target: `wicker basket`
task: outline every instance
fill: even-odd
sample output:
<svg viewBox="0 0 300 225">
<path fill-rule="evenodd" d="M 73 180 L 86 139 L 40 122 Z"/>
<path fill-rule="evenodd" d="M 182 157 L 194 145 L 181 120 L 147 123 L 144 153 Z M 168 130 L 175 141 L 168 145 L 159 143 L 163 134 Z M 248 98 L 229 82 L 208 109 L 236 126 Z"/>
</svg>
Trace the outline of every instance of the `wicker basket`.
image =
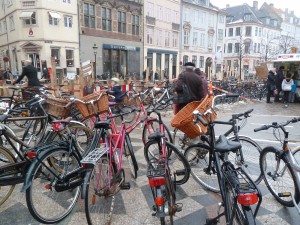
<svg viewBox="0 0 300 225">
<path fill-rule="evenodd" d="M 129 97 L 126 95 L 125 95 L 122 100 L 122 104 L 124 105 L 128 105 L 131 106 L 136 105 L 136 102 L 134 98 L 133 97 Z"/>
<path fill-rule="evenodd" d="M 208 114 L 205 116 L 203 116 L 204 120 L 208 122 L 209 121 L 213 121 L 217 118 L 215 117 L 217 116 L 215 112 L 211 107 L 211 102 L 208 96 L 207 96 L 200 101 L 195 101 L 188 104 L 182 109 L 173 117 L 171 121 L 171 125 L 176 128 L 177 128 L 187 135 L 188 137 L 192 139 L 204 134 L 207 132 L 208 127 L 203 125 L 204 124 L 198 123 L 201 128 L 201 133 L 198 127 L 194 124 L 193 119 L 193 111 L 198 109 L 200 113 L 204 113 L 207 109 L 211 108 L 213 114 Z"/>
<path fill-rule="evenodd" d="M 68 99 L 55 98 L 49 97 L 47 99 L 46 111 L 51 115 L 58 117 L 65 118 L 69 116 L 71 111 L 71 106 L 70 106 L 66 108 L 65 107 L 69 101 Z"/>
<path fill-rule="evenodd" d="M 33 98 L 36 94 L 40 94 L 39 87 L 25 87 L 27 88 L 23 88 L 21 89 L 22 95 L 22 97 L 23 101 L 27 101 Z"/>
<path fill-rule="evenodd" d="M 94 107 L 96 111 L 96 113 L 102 114 L 108 112 L 109 105 L 108 96 L 106 93 L 100 92 L 97 92 L 90 94 L 80 99 L 83 100 L 81 101 L 88 102 L 92 100 L 96 100 L 100 95 L 102 95 L 99 100 L 94 102 Z M 89 118 L 95 115 L 95 112 L 91 104 L 84 104 L 80 102 L 75 102 L 75 104 L 80 112 L 84 118 Z"/>
</svg>

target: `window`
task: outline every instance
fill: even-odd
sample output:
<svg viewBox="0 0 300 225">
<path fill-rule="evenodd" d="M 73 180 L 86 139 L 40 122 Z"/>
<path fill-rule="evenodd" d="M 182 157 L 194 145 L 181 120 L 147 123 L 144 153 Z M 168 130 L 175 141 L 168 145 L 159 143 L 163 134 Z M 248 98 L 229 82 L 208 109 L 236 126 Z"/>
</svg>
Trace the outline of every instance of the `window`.
<svg viewBox="0 0 300 225">
<path fill-rule="evenodd" d="M 126 33 L 126 13 L 124 12 L 118 11 L 118 32 L 121 33 Z"/>
<path fill-rule="evenodd" d="M 137 15 L 132 15 L 132 35 L 139 35 L 139 16 Z"/>
<path fill-rule="evenodd" d="M 226 18 L 222 15 L 220 15 L 219 18 L 219 23 L 224 23 L 225 19 Z"/>
<path fill-rule="evenodd" d="M 247 21 L 251 21 L 251 14 L 246 14 L 245 13 L 244 18 L 245 23 Z"/>
<path fill-rule="evenodd" d="M 163 20 L 163 7 L 159 5 L 157 7 L 157 19 L 162 20 Z"/>
<path fill-rule="evenodd" d="M 204 56 L 200 56 L 199 67 L 202 68 L 204 67 Z"/>
<path fill-rule="evenodd" d="M 190 32 L 188 31 L 184 31 L 184 45 L 189 45 L 189 38 Z"/>
<path fill-rule="evenodd" d="M 71 0 L 63 0 L 63 3 L 71 4 Z"/>
<path fill-rule="evenodd" d="M 205 35 L 206 34 L 202 33 L 200 35 L 200 44 L 199 42 L 200 47 L 204 47 L 205 45 Z"/>
<path fill-rule="evenodd" d="M 67 67 L 74 67 L 74 50 L 68 50 L 67 48 L 66 53 L 66 63 Z"/>
<path fill-rule="evenodd" d="M 168 47 L 170 46 L 170 32 L 166 31 L 165 34 L 165 46 Z"/>
<path fill-rule="evenodd" d="M 10 30 L 14 30 L 15 28 L 14 17 L 12 16 L 9 17 Z"/>
<path fill-rule="evenodd" d="M 198 38 L 198 32 L 193 32 L 193 46 L 197 46 L 198 42 L 197 40 Z"/>
<path fill-rule="evenodd" d="M 252 34 L 252 27 L 247 26 L 246 28 L 246 32 L 245 36 L 251 36 Z"/>
<path fill-rule="evenodd" d="M 31 17 L 27 18 L 25 18 L 25 24 L 28 25 L 35 25 L 36 23 L 36 13 L 34 12 L 32 12 Z"/>
<path fill-rule="evenodd" d="M 171 22 L 179 24 L 177 23 L 179 23 L 178 20 L 179 19 L 178 12 L 176 11 L 172 11 L 172 21 Z"/>
<path fill-rule="evenodd" d="M 196 64 L 194 65 L 197 66 L 197 56 L 193 55 L 192 58 L 192 63 Z"/>
<path fill-rule="evenodd" d="M 232 43 L 228 43 L 227 53 L 232 53 Z"/>
<path fill-rule="evenodd" d="M 172 22 L 171 17 L 171 10 L 167 8 L 165 10 L 165 21 L 170 22 Z"/>
<path fill-rule="evenodd" d="M 22 1 L 22 6 L 25 7 L 34 7 L 35 5 L 35 1 Z"/>
<path fill-rule="evenodd" d="M 239 53 L 240 48 L 240 44 L 239 43 L 235 43 L 234 53 Z"/>
<path fill-rule="evenodd" d="M 58 26 L 59 20 L 59 15 L 57 13 L 53 14 L 54 13 L 49 12 L 49 24 L 54 26 Z"/>
<path fill-rule="evenodd" d="M 213 27 L 214 23 L 214 15 L 213 14 L 209 14 L 208 19 L 208 26 Z"/>
<path fill-rule="evenodd" d="M 190 58 L 186 55 L 184 55 L 183 58 L 183 65 L 184 65 L 189 61 L 188 58 Z"/>
<path fill-rule="evenodd" d="M 258 52 L 257 51 L 257 43 L 254 43 L 254 53 Z"/>
<path fill-rule="evenodd" d="M 105 8 L 103 6 L 102 11 L 102 29 L 104 30 L 111 31 L 111 9 Z"/>
<path fill-rule="evenodd" d="M 246 54 L 250 54 L 250 45 L 251 43 L 250 42 L 246 42 L 245 45 L 245 52 Z"/>
<path fill-rule="evenodd" d="M 178 32 L 173 32 L 173 47 L 178 47 Z"/>
<path fill-rule="evenodd" d="M 223 29 L 218 29 L 218 40 L 223 40 Z"/>
<path fill-rule="evenodd" d="M 241 32 L 240 34 L 240 27 L 236 27 L 235 34 L 235 36 L 240 36 Z"/>
<path fill-rule="evenodd" d="M 64 16 L 64 25 L 65 27 L 72 28 L 72 17 L 70 16 Z"/>
<path fill-rule="evenodd" d="M 266 24 L 270 24 L 270 18 L 266 18 Z"/>
<path fill-rule="evenodd" d="M 162 46 L 162 30 L 157 30 L 157 46 Z"/>
<path fill-rule="evenodd" d="M 233 36 L 233 28 L 229 28 L 229 32 L 228 36 L 231 37 Z"/>
<path fill-rule="evenodd" d="M 153 17 L 154 17 L 154 4 L 152 3 L 147 3 L 146 12 L 146 16 Z"/>
<path fill-rule="evenodd" d="M 147 44 L 151 44 L 152 46 L 153 42 L 153 35 L 154 31 L 153 28 L 149 28 L 148 26 L 147 31 Z"/>
<path fill-rule="evenodd" d="M 208 43 L 207 44 L 209 45 L 207 45 L 209 49 L 212 49 L 213 45 L 213 36 L 212 35 L 208 35 Z"/>
<path fill-rule="evenodd" d="M 262 33 L 262 28 L 259 28 L 259 37 L 261 37 Z"/>
<path fill-rule="evenodd" d="M 84 3 L 84 26 L 87 27 L 91 28 L 95 28 L 95 5 L 86 3 Z"/>
<path fill-rule="evenodd" d="M 60 49 L 58 48 L 51 48 L 51 57 L 54 57 L 56 65 L 56 66 L 60 66 Z"/>
</svg>

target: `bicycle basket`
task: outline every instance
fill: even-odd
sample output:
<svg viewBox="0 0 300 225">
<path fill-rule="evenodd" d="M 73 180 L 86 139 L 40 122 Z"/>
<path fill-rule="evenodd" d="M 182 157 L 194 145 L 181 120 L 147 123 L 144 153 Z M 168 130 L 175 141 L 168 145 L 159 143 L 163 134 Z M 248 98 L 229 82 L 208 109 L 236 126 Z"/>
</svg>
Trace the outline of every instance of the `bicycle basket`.
<svg viewBox="0 0 300 225">
<path fill-rule="evenodd" d="M 207 132 L 208 127 L 203 125 L 202 123 L 199 123 L 200 129 L 201 127 L 201 132 L 198 127 L 198 126 L 195 125 L 193 121 L 193 111 L 196 110 L 203 114 L 204 113 L 209 109 L 210 109 L 212 113 L 209 113 L 203 116 L 203 117 L 206 122 L 213 121 L 216 119 L 216 113 L 211 107 L 211 102 L 210 98 L 207 96 L 200 101 L 196 101 L 189 103 L 182 109 L 172 118 L 171 123 L 172 127 L 178 128 L 180 130 L 184 133 L 190 138 L 192 139 L 204 134 Z"/>
<path fill-rule="evenodd" d="M 48 97 L 46 101 L 46 110 L 48 114 L 58 117 L 65 118 L 69 116 L 71 111 L 71 106 L 70 106 L 66 108 L 65 107 L 69 101 L 70 100 L 58 98 Z"/>
<path fill-rule="evenodd" d="M 99 100 L 94 102 L 93 104 L 96 111 L 96 113 L 102 114 L 108 112 L 109 106 L 108 96 L 106 93 L 100 92 L 97 92 L 90 94 L 80 99 L 84 102 L 88 102 L 92 100 L 98 100 L 96 99 L 100 96 L 98 95 L 102 95 Z M 78 109 L 84 118 L 89 118 L 95 115 L 95 112 L 91 104 L 85 104 L 76 101 L 75 104 Z"/>
<path fill-rule="evenodd" d="M 27 88 L 23 88 L 21 89 L 22 97 L 23 101 L 28 101 L 33 98 L 36 94 L 40 94 L 39 87 L 25 87 Z"/>
</svg>

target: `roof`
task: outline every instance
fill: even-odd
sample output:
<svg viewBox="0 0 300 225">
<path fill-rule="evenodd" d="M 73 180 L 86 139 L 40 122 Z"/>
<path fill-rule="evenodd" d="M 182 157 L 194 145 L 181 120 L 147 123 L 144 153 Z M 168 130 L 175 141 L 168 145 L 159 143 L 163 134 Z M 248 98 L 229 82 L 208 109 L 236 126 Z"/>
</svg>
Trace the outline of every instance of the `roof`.
<svg viewBox="0 0 300 225">
<path fill-rule="evenodd" d="M 251 7 L 246 3 L 245 4 L 236 6 L 230 7 L 223 9 L 231 19 L 226 23 L 231 23 L 244 21 L 244 18 L 245 14 L 250 15 L 251 15 L 251 18 L 246 22 L 261 23 L 261 22 L 257 17 L 255 11 L 258 11 Z"/>
</svg>

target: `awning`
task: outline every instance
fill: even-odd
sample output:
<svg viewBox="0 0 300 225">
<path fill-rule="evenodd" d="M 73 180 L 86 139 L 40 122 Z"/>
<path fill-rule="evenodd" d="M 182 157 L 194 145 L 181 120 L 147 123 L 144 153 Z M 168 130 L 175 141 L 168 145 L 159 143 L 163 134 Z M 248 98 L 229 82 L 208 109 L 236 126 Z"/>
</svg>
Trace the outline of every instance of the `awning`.
<svg viewBox="0 0 300 225">
<path fill-rule="evenodd" d="M 53 18 L 59 19 L 62 17 L 57 13 L 53 12 L 49 12 L 50 16 Z"/>
<path fill-rule="evenodd" d="M 21 14 L 19 18 L 23 19 L 27 19 L 31 18 L 31 17 L 33 13 L 32 11 L 28 11 L 24 12 L 21 12 Z"/>
</svg>

